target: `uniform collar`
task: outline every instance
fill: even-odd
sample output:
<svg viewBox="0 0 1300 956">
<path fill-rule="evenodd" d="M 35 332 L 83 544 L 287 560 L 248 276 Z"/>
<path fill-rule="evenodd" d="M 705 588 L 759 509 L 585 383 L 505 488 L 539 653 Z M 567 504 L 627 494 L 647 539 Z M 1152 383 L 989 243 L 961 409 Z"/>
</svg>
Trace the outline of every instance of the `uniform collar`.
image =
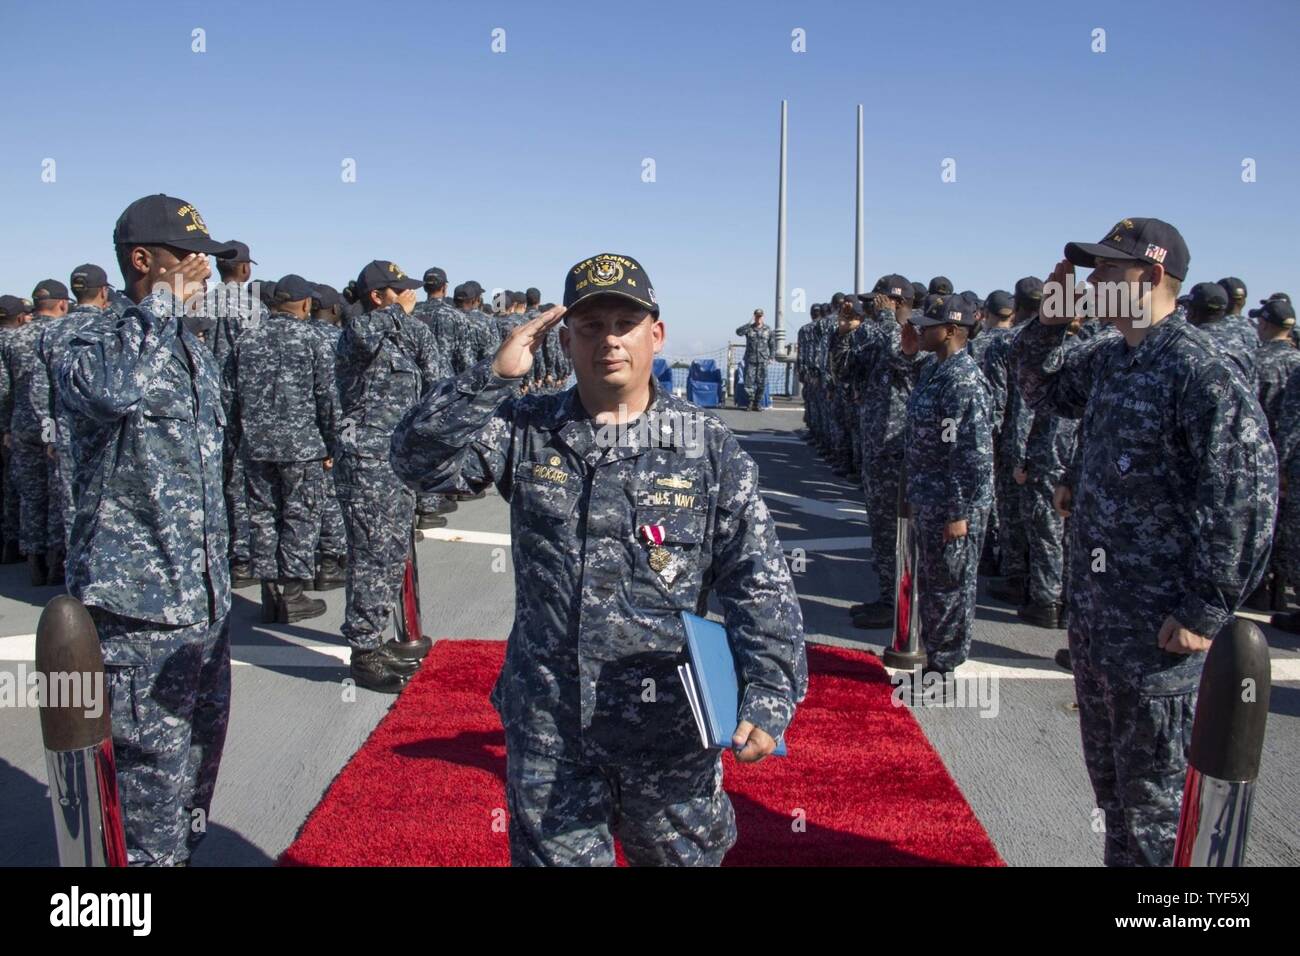
<svg viewBox="0 0 1300 956">
<path fill-rule="evenodd" d="M 1175 309 L 1150 332 L 1137 348 L 1128 348 L 1124 364 L 1129 367 L 1138 365 L 1149 366 L 1175 342 L 1185 337 L 1190 324 L 1182 311 Z"/>
</svg>

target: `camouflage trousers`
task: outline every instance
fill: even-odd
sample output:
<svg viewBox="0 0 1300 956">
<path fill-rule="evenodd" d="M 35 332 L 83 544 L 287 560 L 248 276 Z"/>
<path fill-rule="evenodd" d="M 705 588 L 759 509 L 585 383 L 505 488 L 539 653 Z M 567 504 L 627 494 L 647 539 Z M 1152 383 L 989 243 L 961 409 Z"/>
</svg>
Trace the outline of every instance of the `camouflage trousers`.
<svg viewBox="0 0 1300 956">
<path fill-rule="evenodd" d="M 868 525 L 871 537 L 872 562 L 879 591 L 877 600 L 893 605 L 895 599 L 898 498 L 902 459 L 878 454 L 869 446 L 864 452 L 863 483 Z"/>
<path fill-rule="evenodd" d="M 228 615 L 219 620 L 175 628 L 127 618 L 90 608 L 104 654 L 106 690 L 111 711 L 114 754 L 130 865 L 173 865 L 187 861 L 206 833 L 212 797 L 225 743 L 229 717 L 231 683 Z"/>
<path fill-rule="evenodd" d="M 509 840 L 512 866 L 612 866 L 615 862 L 613 838 L 619 839 L 627 862 L 633 866 L 717 866 L 737 839 L 734 812 L 722 785 L 721 755 L 709 749 L 668 763 L 611 766 L 582 764 L 511 745 L 507 749 L 506 797 L 509 816 Z"/>
<path fill-rule="evenodd" d="M 48 529 L 50 502 L 49 489 L 49 460 L 44 443 L 32 443 L 21 439 L 15 435 L 13 439 L 13 454 L 11 461 L 19 497 L 19 513 L 18 538 L 21 550 L 26 554 L 46 554 L 48 543 Z"/>
<path fill-rule="evenodd" d="M 1011 465 L 1004 466 L 999 459 L 995 464 L 995 499 L 998 510 L 999 569 L 1003 577 L 1024 577 L 1028 571 L 1028 545 L 1021 487 L 1015 482 Z"/>
<path fill-rule="evenodd" d="M 340 631 L 353 648 L 370 649 L 379 646 L 399 596 L 409 550 L 415 510 L 415 496 L 395 475 L 388 461 L 343 455 L 335 461 L 336 486 L 347 532 L 348 548 L 345 620 Z"/>
<path fill-rule="evenodd" d="M 338 500 L 333 469 L 324 470 L 323 498 L 318 550 L 321 555 L 338 559 L 345 559 L 347 552 L 347 537 L 341 508 Z"/>
<path fill-rule="evenodd" d="M 749 397 L 749 405 L 750 409 L 765 406 L 767 382 L 767 363 L 744 363 L 743 382 Z"/>
<path fill-rule="evenodd" d="M 232 561 L 246 562 L 250 560 L 250 529 L 246 487 L 246 464 L 243 454 L 236 449 L 226 448 L 225 453 L 225 495 L 229 527 L 230 555 Z"/>
<path fill-rule="evenodd" d="M 1275 538 L 1271 564 L 1280 570 L 1289 584 L 1300 589 L 1300 460 L 1294 466 L 1287 468 L 1286 481 L 1290 493 L 1280 497 L 1278 517 L 1275 527 Z"/>
<path fill-rule="evenodd" d="M 968 658 L 972 639 L 976 608 L 977 575 L 987 517 L 987 508 L 979 508 L 967 517 L 967 534 L 947 542 L 943 540 L 946 521 L 942 514 L 917 509 L 914 518 L 916 539 L 918 547 L 917 586 L 922 638 L 930 666 L 951 671 Z"/>
<path fill-rule="evenodd" d="M 250 558 L 253 577 L 263 580 L 289 579 L 303 581 L 313 580 L 315 574 L 315 559 L 321 524 L 321 515 L 324 502 L 324 470 L 321 461 L 282 462 L 246 460 L 245 467 L 250 535 Z"/>
<path fill-rule="evenodd" d="M 1181 809 L 1199 677 L 1181 693 L 1143 693 L 1141 681 L 1127 671 L 1095 665 L 1085 630 L 1075 627 L 1073 614 L 1069 631 L 1069 648 L 1078 704 L 1084 760 L 1105 825 L 1104 862 L 1109 866 L 1170 866 Z"/>
<path fill-rule="evenodd" d="M 838 387 L 834 387 L 829 390 L 828 426 L 829 430 L 828 438 L 832 451 L 832 457 L 847 464 L 851 458 L 852 445 L 850 427 L 852 420 L 848 404 L 842 395 L 843 390 Z"/>
<path fill-rule="evenodd" d="M 68 543 L 67 536 L 70 531 L 75 515 L 75 509 L 72 493 L 71 476 L 73 468 L 70 447 L 65 439 L 57 445 L 57 454 L 49 465 L 49 496 L 50 500 L 49 517 L 47 524 L 49 550 L 60 549 L 66 553 Z"/>
<path fill-rule="evenodd" d="M 1062 604 L 1064 600 L 1064 558 L 1065 520 L 1056 512 L 1052 499 L 1054 487 L 1050 480 L 1031 478 L 1021 488 L 1028 557 L 1028 597 L 1032 604 Z"/>
<path fill-rule="evenodd" d="M 20 515 L 20 497 L 17 486 L 15 469 L 11 448 L 4 448 L 2 457 L 3 465 L 3 536 L 6 541 L 17 541 L 19 537 Z"/>
</svg>

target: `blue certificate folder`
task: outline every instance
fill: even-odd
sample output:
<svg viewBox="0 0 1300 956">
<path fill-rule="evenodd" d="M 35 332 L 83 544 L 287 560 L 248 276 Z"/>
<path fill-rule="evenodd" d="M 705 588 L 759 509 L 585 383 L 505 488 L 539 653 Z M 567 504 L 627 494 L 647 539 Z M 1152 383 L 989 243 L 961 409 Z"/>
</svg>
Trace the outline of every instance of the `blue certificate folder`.
<svg viewBox="0 0 1300 956">
<path fill-rule="evenodd" d="M 705 748 L 732 749 L 732 736 L 738 723 L 740 695 L 735 662 L 725 628 L 717 623 L 686 612 L 680 613 L 685 628 L 688 662 L 677 667 Z M 785 756 L 787 751 L 784 740 L 779 738 L 773 756 Z"/>
</svg>

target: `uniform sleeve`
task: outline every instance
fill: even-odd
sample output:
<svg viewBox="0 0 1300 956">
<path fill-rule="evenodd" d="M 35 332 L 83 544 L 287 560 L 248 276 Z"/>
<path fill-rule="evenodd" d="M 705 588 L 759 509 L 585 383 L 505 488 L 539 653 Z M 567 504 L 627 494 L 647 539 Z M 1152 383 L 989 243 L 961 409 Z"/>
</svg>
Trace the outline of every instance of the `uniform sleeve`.
<svg viewBox="0 0 1300 956">
<path fill-rule="evenodd" d="M 747 337 L 747 330 L 749 326 L 749 323 L 745 323 L 736 329 L 735 334 L 741 337 Z"/>
<path fill-rule="evenodd" d="M 53 423 L 54 413 L 52 399 L 53 391 L 51 377 L 50 350 L 51 329 L 46 329 L 42 333 L 37 345 L 37 360 L 32 374 L 31 393 L 31 400 L 38 417 L 41 429 L 42 441 L 50 445 L 55 441 L 51 430 L 47 430 L 46 422 Z"/>
<path fill-rule="evenodd" d="M 940 483 L 946 522 L 970 520 L 972 513 L 969 491 L 978 485 L 971 479 L 990 469 L 990 433 L 988 421 L 987 400 L 981 386 L 971 382 L 950 390 L 944 399 L 943 417 L 954 421 L 956 434 L 953 441 L 940 443 L 946 450 L 948 461 L 937 466 L 935 471 L 941 475 Z"/>
<path fill-rule="evenodd" d="M 1008 386 L 1007 343 L 999 339 L 985 349 L 980 366 L 989 384 L 990 406 L 990 424 L 995 437 L 1000 434 L 1005 417 L 1008 398 Z"/>
<path fill-rule="evenodd" d="M 400 331 L 400 323 L 391 310 L 394 306 L 362 313 L 345 319 L 339 343 L 339 354 L 345 360 L 363 368 L 373 361 L 384 344 Z"/>
<path fill-rule="evenodd" d="M 7 341 L 5 345 L 0 345 L 0 432 L 6 432 L 10 430 L 13 408 L 13 398 L 12 379 Z"/>
<path fill-rule="evenodd" d="M 778 542 L 773 521 L 759 492 L 757 466 L 730 434 L 722 448 L 711 573 L 712 587 L 722 607 L 725 625 L 743 689 L 738 721 L 749 721 L 775 738 L 782 736 L 793 716 L 795 706 L 806 695 L 808 680 L 801 611 L 786 561 Z"/>
<path fill-rule="evenodd" d="M 315 365 L 315 373 L 313 377 L 313 392 L 316 414 L 316 421 L 329 458 L 337 458 L 336 437 L 337 423 L 341 415 L 338 393 L 335 383 L 335 364 L 332 354 L 332 344 L 322 336 L 313 334 L 314 344 L 313 353 Z"/>
<path fill-rule="evenodd" d="M 1016 380 L 1025 401 L 1036 410 L 1043 409 L 1070 418 L 1081 418 L 1091 392 L 1096 361 L 1102 350 L 1091 345 L 1067 349 L 1064 343 L 1067 331 L 1065 326 L 1043 326 L 1036 317 L 1029 320 L 1014 338 L 1011 362 L 1016 371 Z M 1095 338 L 1089 341 L 1108 346 L 1110 340 Z"/>
<path fill-rule="evenodd" d="M 146 394 L 170 359 L 179 324 L 177 319 L 161 317 L 171 315 L 170 294 L 149 297 L 110 324 L 102 322 L 81 330 L 72 338 L 59 364 L 59 391 L 66 406 L 76 412 L 101 422 L 110 422 L 129 415 Z"/>
<path fill-rule="evenodd" d="M 1264 574 L 1271 548 L 1277 500 L 1277 460 L 1257 401 L 1239 377 L 1225 365 L 1215 364 L 1192 380 L 1184 393 L 1178 419 L 1197 474 L 1195 542 L 1191 566 L 1182 570 L 1182 598 L 1173 615 L 1184 626 L 1201 636 L 1212 637 L 1224 626 Z"/>
<path fill-rule="evenodd" d="M 490 361 L 482 361 L 455 378 L 444 379 L 401 419 L 390 442 L 390 462 L 397 476 L 411 488 L 422 493 L 474 493 L 495 482 L 503 497 L 509 501 L 512 475 L 511 459 L 513 440 L 516 387 L 521 379 L 504 379 L 492 373 Z"/>
<path fill-rule="evenodd" d="M 1275 438 L 1280 469 L 1285 471 L 1291 462 L 1300 443 L 1300 367 L 1297 367 L 1288 377 L 1279 406 Z M 1300 489 L 1296 489 L 1296 493 L 1300 493 Z"/>
</svg>

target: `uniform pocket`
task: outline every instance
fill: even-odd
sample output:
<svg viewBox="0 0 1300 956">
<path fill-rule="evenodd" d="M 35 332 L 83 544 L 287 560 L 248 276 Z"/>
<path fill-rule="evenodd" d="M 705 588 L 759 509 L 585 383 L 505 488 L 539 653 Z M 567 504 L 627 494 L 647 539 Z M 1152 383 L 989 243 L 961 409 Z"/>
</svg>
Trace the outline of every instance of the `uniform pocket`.
<svg viewBox="0 0 1300 956">
<path fill-rule="evenodd" d="M 701 551 L 705 535 L 706 514 L 699 511 L 638 508 L 635 513 L 634 571 L 632 576 L 631 603 L 654 606 L 667 601 L 670 608 L 694 611 L 701 584 L 702 574 Z M 641 529 L 648 526 L 653 530 L 649 533 L 662 542 L 655 544 L 647 540 Z"/>
</svg>

